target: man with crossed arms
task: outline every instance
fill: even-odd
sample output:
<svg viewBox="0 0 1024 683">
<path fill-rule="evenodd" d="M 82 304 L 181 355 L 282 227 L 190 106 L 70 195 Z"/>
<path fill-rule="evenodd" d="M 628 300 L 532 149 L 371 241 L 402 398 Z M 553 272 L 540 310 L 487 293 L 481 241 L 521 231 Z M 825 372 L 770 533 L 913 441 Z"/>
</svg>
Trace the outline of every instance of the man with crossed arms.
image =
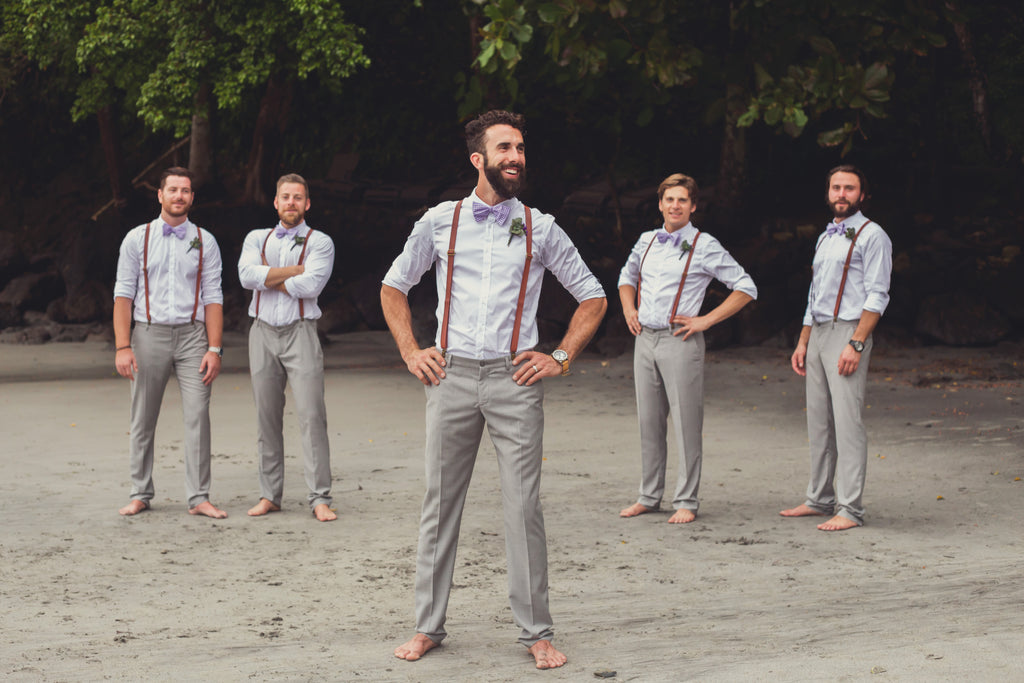
<svg viewBox="0 0 1024 683">
<path fill-rule="evenodd" d="M 892 261 L 892 244 L 884 229 L 860 213 L 861 204 L 868 196 L 866 177 L 853 165 L 843 165 L 833 168 L 827 175 L 827 203 L 835 218 L 818 239 L 813 262 L 813 274 L 801 334 L 790 362 L 795 373 L 806 377 L 806 407 L 811 459 L 811 473 L 805 503 L 779 513 L 786 517 L 835 515 L 816 527 L 825 531 L 841 531 L 862 525 L 865 511 L 862 502 L 867 460 L 867 435 L 862 416 L 869 360 L 873 345 L 872 333 L 888 303 Z"/>
<path fill-rule="evenodd" d="M 324 396 L 323 354 L 317 331 L 317 319 L 322 316 L 316 300 L 331 277 L 334 260 L 334 243 L 326 233 L 311 229 L 303 219 L 310 206 L 307 182 L 297 174 L 286 174 L 278 180 L 274 206 L 281 222 L 274 228 L 252 230 L 245 239 L 238 266 L 241 286 L 254 291 L 248 313 L 253 319 L 249 337 L 250 370 L 258 421 L 257 444 L 261 498 L 248 512 L 248 516 L 261 516 L 281 510 L 284 482 L 283 419 L 286 381 L 291 384 L 302 436 L 305 479 L 309 489 L 308 504 L 317 520 L 327 522 L 338 518 L 332 510 L 330 455 Z"/>
<path fill-rule="evenodd" d="M 187 219 L 193 202 L 192 175 L 186 168 L 170 167 L 161 175 L 157 197 L 162 209 L 159 218 L 130 230 L 120 247 L 114 296 L 115 367 L 120 375 L 131 380 L 130 443 L 131 501 L 118 512 L 127 517 L 149 509 L 155 492 L 152 478 L 155 430 L 165 389 L 171 373 L 175 373 L 181 394 L 185 428 L 184 450 L 186 491 L 189 514 L 225 519 L 227 514 L 209 502 L 211 446 L 209 407 L 212 385 L 221 368 L 223 317 L 221 281 L 222 261 L 215 237 Z"/>
<path fill-rule="evenodd" d="M 548 600 L 546 539 L 539 495 L 543 425 L 543 378 L 558 378 L 591 338 L 606 311 L 605 293 L 567 236 L 550 216 L 526 207 L 517 198 L 525 177 L 524 117 L 505 111 L 490 111 L 466 125 L 467 147 L 479 180 L 473 194 L 458 203 L 448 201 L 431 209 L 416 223 L 404 249 L 385 276 L 381 293 L 383 312 L 409 371 L 426 386 L 426 490 L 422 511 L 416 573 L 416 635 L 395 650 L 395 657 L 415 661 L 443 641 L 445 615 L 451 588 L 462 510 L 485 423 L 497 453 L 502 491 L 510 604 L 514 619 L 522 629 L 519 641 L 529 648 L 538 669 L 561 667 L 568 659 L 552 645 L 553 632 Z M 536 316 L 544 269 L 549 269 L 579 304 L 560 347 L 550 355 L 532 350 L 538 340 Z M 439 302 L 437 312 L 439 324 L 435 347 L 420 349 L 412 331 L 407 293 L 434 264 Z"/>
</svg>

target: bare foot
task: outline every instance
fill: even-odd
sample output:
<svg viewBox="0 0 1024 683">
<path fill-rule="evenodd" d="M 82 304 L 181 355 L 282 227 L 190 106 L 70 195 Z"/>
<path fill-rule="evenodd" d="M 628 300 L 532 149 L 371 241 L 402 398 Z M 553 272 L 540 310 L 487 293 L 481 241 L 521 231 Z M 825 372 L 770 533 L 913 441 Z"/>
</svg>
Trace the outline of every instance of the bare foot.
<svg viewBox="0 0 1024 683">
<path fill-rule="evenodd" d="M 689 523 L 695 520 L 696 515 L 692 510 L 684 509 L 679 509 L 669 518 L 668 523 L 677 524 L 682 524 Z"/>
<path fill-rule="evenodd" d="M 567 657 L 553 646 L 549 640 L 540 640 L 529 648 L 529 652 L 534 656 L 537 669 L 549 669 L 561 667 L 567 662 Z"/>
<path fill-rule="evenodd" d="M 394 655 L 398 658 L 408 661 L 415 661 L 419 659 L 429 651 L 440 645 L 425 635 L 417 633 L 414 637 L 394 650 Z"/>
<path fill-rule="evenodd" d="M 280 511 L 280 507 L 274 504 L 269 500 L 265 498 L 261 498 L 255 506 L 248 510 L 247 514 L 250 516 L 262 516 L 272 512 Z"/>
<path fill-rule="evenodd" d="M 780 511 L 779 515 L 786 517 L 820 516 L 824 516 L 824 513 L 816 511 L 805 504 L 802 504 L 793 508 Z"/>
<path fill-rule="evenodd" d="M 840 531 L 845 530 L 859 526 L 859 524 L 854 521 L 840 515 L 836 515 L 828 521 L 818 525 L 817 528 L 824 531 Z"/>
<path fill-rule="evenodd" d="M 189 509 L 189 514 L 205 516 L 216 519 L 222 519 L 228 516 L 226 512 L 217 508 L 211 503 L 209 501 L 205 501 Z"/>
<path fill-rule="evenodd" d="M 119 509 L 119 514 L 123 516 L 132 516 L 141 512 L 149 509 L 149 504 L 144 501 L 136 499 L 133 499 L 125 506 Z"/>
<path fill-rule="evenodd" d="M 330 508 L 327 504 L 322 503 L 315 506 L 313 510 L 313 514 L 318 521 L 325 522 L 337 520 L 337 515 Z M 252 514 L 251 510 L 249 514 Z"/>
<path fill-rule="evenodd" d="M 638 516 L 652 511 L 653 509 L 646 506 L 640 503 L 634 503 L 634 504 L 624 509 L 620 513 L 620 517 L 626 518 Z"/>
</svg>

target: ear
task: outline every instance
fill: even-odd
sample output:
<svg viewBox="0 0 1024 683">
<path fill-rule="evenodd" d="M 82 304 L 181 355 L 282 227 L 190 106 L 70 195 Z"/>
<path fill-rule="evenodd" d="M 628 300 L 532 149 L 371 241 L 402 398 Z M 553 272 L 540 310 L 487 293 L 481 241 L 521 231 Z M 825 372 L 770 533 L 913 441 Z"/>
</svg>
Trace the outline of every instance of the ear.
<svg viewBox="0 0 1024 683">
<path fill-rule="evenodd" d="M 482 170 L 484 163 L 482 154 L 478 152 L 475 152 L 470 155 L 470 159 L 471 163 L 478 171 Z"/>
</svg>

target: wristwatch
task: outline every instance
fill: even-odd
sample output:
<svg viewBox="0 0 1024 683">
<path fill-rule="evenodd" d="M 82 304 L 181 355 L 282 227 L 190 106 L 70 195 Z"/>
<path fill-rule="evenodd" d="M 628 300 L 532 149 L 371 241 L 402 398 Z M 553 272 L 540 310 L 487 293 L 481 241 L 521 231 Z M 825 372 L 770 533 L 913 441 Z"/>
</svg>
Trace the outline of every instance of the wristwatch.
<svg viewBox="0 0 1024 683">
<path fill-rule="evenodd" d="M 223 355 L 223 351 L 222 347 L 215 346 L 211 346 L 208 348 L 208 352 L 212 352 L 217 353 L 222 359 Z"/>
<path fill-rule="evenodd" d="M 849 345 L 853 347 L 856 352 L 861 353 L 864 351 L 865 346 L 864 342 L 852 339 L 849 341 Z"/>
<path fill-rule="evenodd" d="M 561 376 L 565 376 L 569 374 L 569 359 L 568 354 L 565 350 L 557 349 L 551 353 L 552 358 L 562 366 Z"/>
</svg>

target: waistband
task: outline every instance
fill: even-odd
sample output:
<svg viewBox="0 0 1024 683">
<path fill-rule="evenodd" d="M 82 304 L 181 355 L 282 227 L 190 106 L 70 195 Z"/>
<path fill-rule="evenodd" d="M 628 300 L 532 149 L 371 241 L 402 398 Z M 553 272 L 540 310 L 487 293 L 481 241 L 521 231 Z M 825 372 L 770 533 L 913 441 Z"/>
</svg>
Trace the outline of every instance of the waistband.
<svg viewBox="0 0 1024 683">
<path fill-rule="evenodd" d="M 275 331 L 286 331 L 291 329 L 304 323 L 316 323 L 316 319 L 308 318 L 301 318 L 284 325 L 276 326 L 259 318 L 253 318 L 253 326 L 257 326 Z"/>
<path fill-rule="evenodd" d="M 512 364 L 512 359 L 506 356 L 490 359 L 476 359 L 453 355 L 450 352 L 445 355 L 446 366 L 449 368 L 456 367 L 466 367 L 485 368 L 499 366 L 503 366 L 507 369 L 512 369 L 518 367 Z"/>
</svg>

